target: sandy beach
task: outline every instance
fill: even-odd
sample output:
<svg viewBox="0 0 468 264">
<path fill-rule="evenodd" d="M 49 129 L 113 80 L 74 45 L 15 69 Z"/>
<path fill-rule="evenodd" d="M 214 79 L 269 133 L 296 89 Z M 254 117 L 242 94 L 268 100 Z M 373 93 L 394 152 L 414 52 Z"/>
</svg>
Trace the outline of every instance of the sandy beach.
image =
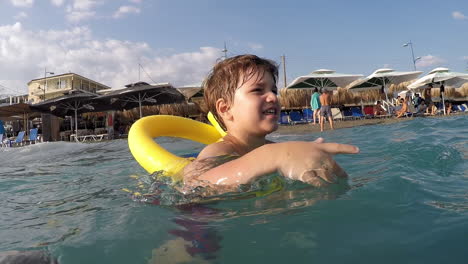
<svg viewBox="0 0 468 264">
<path fill-rule="evenodd" d="M 370 125 L 385 124 L 392 124 L 396 123 L 409 121 L 419 117 L 396 118 L 392 117 L 393 118 L 385 118 L 363 119 L 354 120 L 338 121 L 334 121 L 334 128 L 337 129 L 350 128 L 350 127 Z M 275 133 L 287 134 L 292 133 L 298 134 L 313 133 L 320 132 L 320 126 L 317 122 L 317 124 L 307 123 L 309 124 L 284 125 L 280 125 L 278 129 Z M 446 116 L 440 115 L 435 116 L 427 116 L 422 118 L 443 118 L 453 116 L 451 115 Z M 328 121 L 324 127 L 324 133 L 330 130 Z M 458 113 L 453 115 L 467 115 L 466 111 L 465 113 Z"/>
</svg>

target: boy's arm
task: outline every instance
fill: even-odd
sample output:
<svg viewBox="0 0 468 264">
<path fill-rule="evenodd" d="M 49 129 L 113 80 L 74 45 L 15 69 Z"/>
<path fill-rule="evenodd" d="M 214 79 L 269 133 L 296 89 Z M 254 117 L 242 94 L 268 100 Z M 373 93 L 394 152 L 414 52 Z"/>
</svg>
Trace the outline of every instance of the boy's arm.
<svg viewBox="0 0 468 264">
<path fill-rule="evenodd" d="M 359 149 L 353 146 L 333 143 L 297 142 L 283 142 L 285 143 L 268 144 L 260 147 L 234 160 L 225 163 L 211 169 L 201 175 L 198 179 L 217 185 L 233 185 L 246 184 L 259 177 L 276 171 L 280 172 L 283 176 L 317 185 L 318 177 L 327 182 L 336 182 L 336 176 L 341 177 L 346 177 L 346 174 L 331 157 L 332 154 L 345 153 L 358 153 Z"/>
</svg>

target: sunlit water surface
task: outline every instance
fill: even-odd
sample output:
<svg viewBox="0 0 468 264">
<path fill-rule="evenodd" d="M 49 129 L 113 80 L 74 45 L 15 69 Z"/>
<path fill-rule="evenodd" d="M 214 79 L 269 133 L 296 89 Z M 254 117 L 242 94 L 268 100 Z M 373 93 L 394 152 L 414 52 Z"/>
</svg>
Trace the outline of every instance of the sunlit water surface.
<svg viewBox="0 0 468 264">
<path fill-rule="evenodd" d="M 353 144 L 360 147 L 361 154 L 335 157 L 350 175 L 349 182 L 323 189 L 309 188 L 301 184 L 289 183 L 285 190 L 264 197 L 222 201 L 200 205 L 174 206 L 159 206 L 134 200 L 131 195 L 121 189 L 144 192 L 150 184 L 144 181 L 150 177 L 134 160 L 129 152 L 126 139 L 90 144 L 57 142 L 0 150 L 0 251 L 17 250 L 45 250 L 59 259 L 60 263 L 164 263 L 185 262 L 231 263 L 468 263 L 468 115 L 445 118 L 422 118 L 390 125 L 365 126 L 327 132 L 322 135 L 327 141 Z M 198 152 L 203 146 L 193 143 L 170 138 L 159 140 L 165 147 L 180 155 Z M 320 134 L 313 133 L 298 135 L 274 134 L 270 138 L 275 141 L 314 140 Z"/>
</svg>

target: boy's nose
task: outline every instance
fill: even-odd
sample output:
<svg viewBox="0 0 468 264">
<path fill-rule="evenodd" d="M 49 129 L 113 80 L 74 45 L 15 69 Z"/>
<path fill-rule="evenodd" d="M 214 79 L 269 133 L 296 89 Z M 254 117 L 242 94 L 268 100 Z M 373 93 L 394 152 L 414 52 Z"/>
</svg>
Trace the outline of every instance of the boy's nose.
<svg viewBox="0 0 468 264">
<path fill-rule="evenodd" d="M 271 92 L 268 92 L 266 100 L 269 102 L 273 102 L 277 101 L 277 93 L 276 95 L 273 91 L 269 91 Z"/>
</svg>

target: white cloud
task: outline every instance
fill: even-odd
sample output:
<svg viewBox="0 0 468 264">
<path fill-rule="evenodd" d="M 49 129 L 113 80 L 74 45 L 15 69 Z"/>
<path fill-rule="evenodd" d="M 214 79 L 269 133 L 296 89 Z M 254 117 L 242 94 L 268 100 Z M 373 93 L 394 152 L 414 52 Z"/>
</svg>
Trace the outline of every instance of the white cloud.
<svg viewBox="0 0 468 264">
<path fill-rule="evenodd" d="M 255 51 L 257 51 L 263 49 L 263 45 L 262 44 L 254 43 L 248 43 L 249 48 Z"/>
<path fill-rule="evenodd" d="M 62 6 L 64 2 L 64 0 L 51 0 L 51 3 L 56 6 Z"/>
<path fill-rule="evenodd" d="M 34 2 L 34 0 L 11 0 L 11 2 L 14 6 L 19 7 L 28 7 L 28 8 L 33 6 Z"/>
<path fill-rule="evenodd" d="M 438 66 L 446 62 L 445 60 L 437 56 L 429 55 L 425 55 L 427 56 L 422 56 L 421 59 L 416 62 L 416 64 L 419 68 L 420 67 Z"/>
<path fill-rule="evenodd" d="M 468 56 L 463 56 L 462 58 L 463 60 L 467 60 L 468 62 Z"/>
<path fill-rule="evenodd" d="M 102 0 L 74 0 L 73 3 L 73 7 L 74 9 L 83 10 L 88 10 L 103 2 Z"/>
<path fill-rule="evenodd" d="M 97 81 L 114 88 L 123 88 L 125 84 L 138 81 L 138 63 L 142 64 L 145 70 L 155 82 L 170 82 L 177 86 L 201 82 L 215 62 L 221 55 L 220 49 L 209 47 L 202 47 L 198 50 L 184 53 L 175 53 L 162 55 L 159 51 L 154 49 L 144 42 L 134 42 L 114 39 L 98 40 L 94 38 L 91 30 L 87 27 L 75 27 L 69 30 L 51 31 L 35 31 L 24 29 L 21 23 L 10 25 L 0 26 L 0 73 L 0 84 L 13 89 L 18 89 L 23 93 L 27 93 L 27 81 L 43 76 L 44 67 L 56 74 L 66 73 L 71 71 Z M 141 74 L 141 81 L 154 82 L 145 74 Z"/>
<path fill-rule="evenodd" d="M 13 17 L 17 20 L 20 20 L 28 17 L 27 13 L 23 12 L 19 12 L 18 14 Z"/>
<path fill-rule="evenodd" d="M 457 20 L 464 20 L 468 19 L 468 17 L 466 16 L 462 13 L 458 11 L 454 11 L 453 13 L 452 11 L 452 17 Z"/>
<path fill-rule="evenodd" d="M 115 18 L 119 18 L 122 17 L 126 14 L 133 13 L 138 14 L 141 12 L 140 8 L 139 8 L 132 6 L 122 6 L 114 13 L 113 17 Z"/>
<path fill-rule="evenodd" d="M 67 12 L 67 17 L 68 21 L 75 23 L 77 23 L 81 21 L 93 18 L 95 16 L 95 12 L 87 11 L 81 11 L 73 10 L 69 12 Z"/>
<path fill-rule="evenodd" d="M 96 14 L 94 10 L 97 6 L 104 3 L 104 0 L 73 0 L 72 4 L 67 6 L 66 10 L 67 14 L 66 16 L 68 21 L 75 23 L 81 22 L 81 21 L 90 19 L 95 18 Z"/>
</svg>

